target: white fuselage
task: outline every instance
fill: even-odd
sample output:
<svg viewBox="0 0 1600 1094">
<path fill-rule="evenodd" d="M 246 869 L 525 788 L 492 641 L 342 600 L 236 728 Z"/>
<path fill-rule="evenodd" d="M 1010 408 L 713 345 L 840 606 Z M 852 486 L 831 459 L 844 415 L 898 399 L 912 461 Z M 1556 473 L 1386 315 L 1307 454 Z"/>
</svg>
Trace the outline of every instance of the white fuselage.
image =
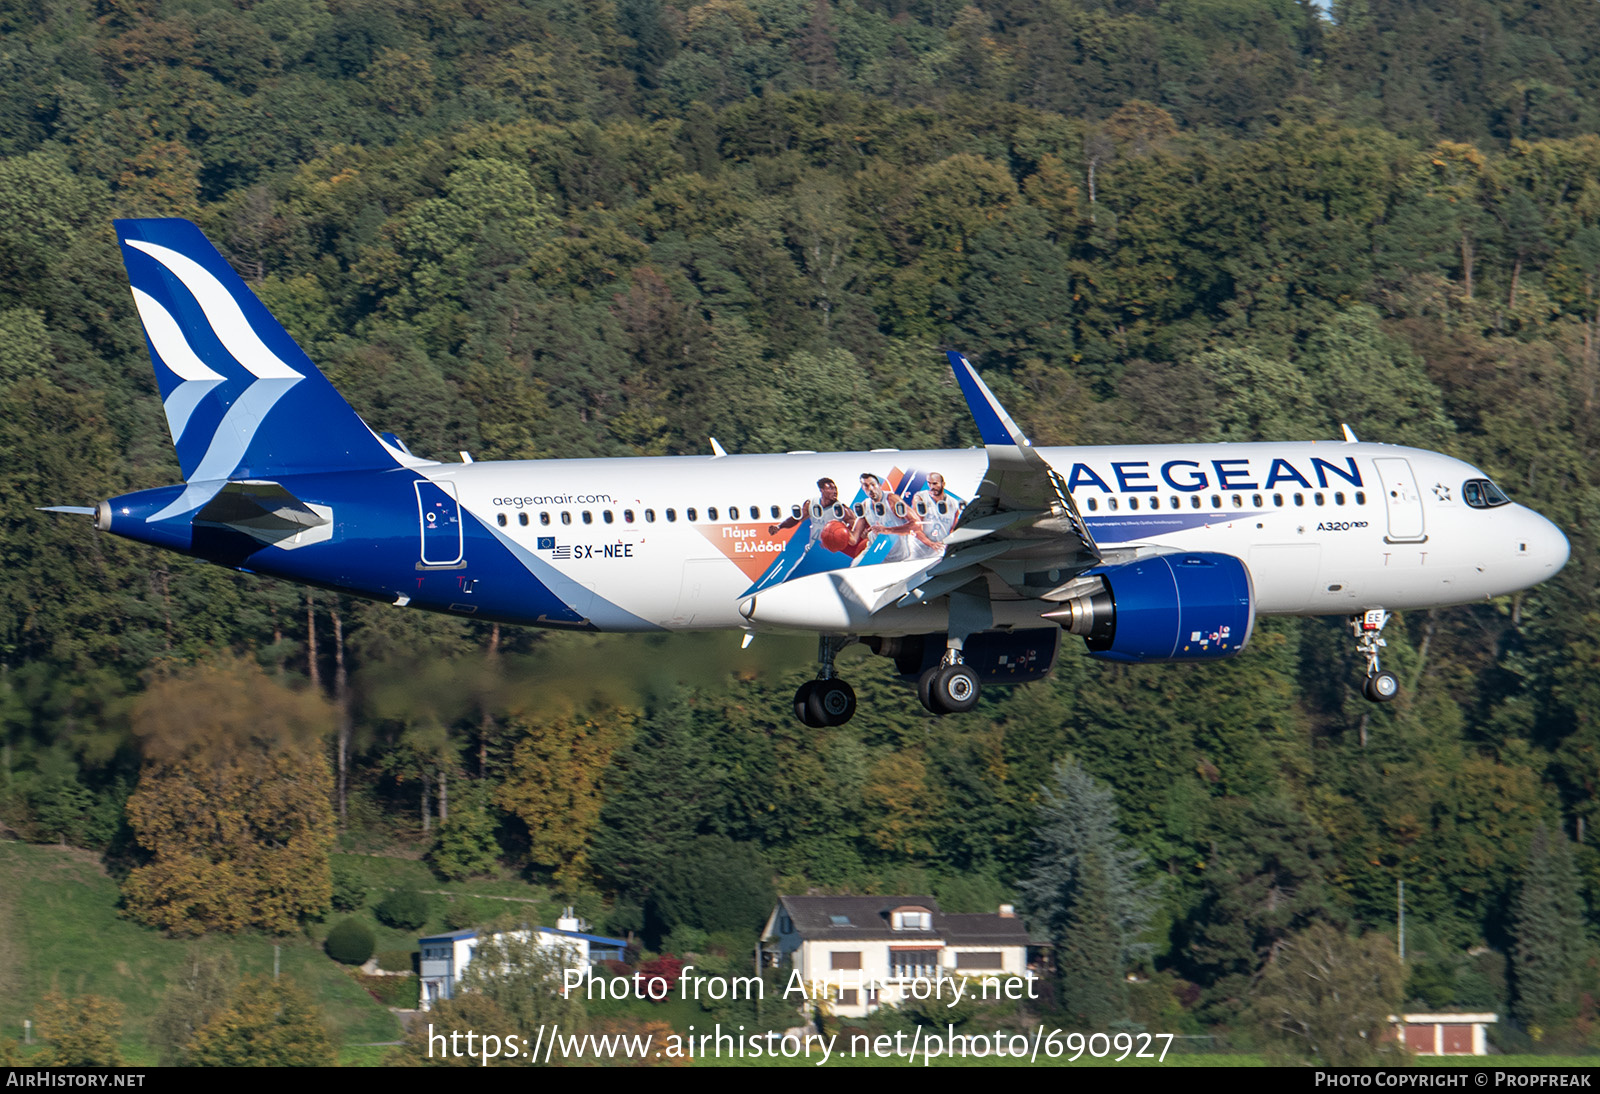
<svg viewBox="0 0 1600 1094">
<path fill-rule="evenodd" d="M 1410 609 L 1471 602 L 1524 589 L 1556 573 L 1567 559 L 1567 540 L 1551 522 L 1518 504 L 1474 508 L 1464 498 L 1463 484 L 1487 477 L 1466 463 L 1438 453 L 1368 442 L 1040 448 L 1039 452 L 1064 479 L 1100 550 L 1110 557 L 1159 551 L 1205 551 L 1243 559 L 1253 580 L 1257 614 L 1352 614 L 1369 608 Z M 794 579 L 771 611 L 755 608 L 749 591 L 801 528 L 771 530 L 819 497 L 819 478 L 836 483 L 840 506 L 873 505 L 862 475 L 875 476 L 890 488 L 937 471 L 951 500 L 972 498 L 989 462 L 984 449 L 539 461 L 434 465 L 422 473 L 454 493 L 464 509 L 569 580 L 568 593 L 621 609 L 639 622 L 607 622 L 604 611 L 592 613 L 601 629 L 791 629 L 890 634 L 936 630 L 946 619 L 942 605 L 884 609 L 873 593 L 927 566 L 928 558 L 884 562 Z M 1043 602 L 996 600 L 995 625 L 1037 622 Z M 846 529 L 857 521 L 854 509 L 838 512 Z"/>
</svg>

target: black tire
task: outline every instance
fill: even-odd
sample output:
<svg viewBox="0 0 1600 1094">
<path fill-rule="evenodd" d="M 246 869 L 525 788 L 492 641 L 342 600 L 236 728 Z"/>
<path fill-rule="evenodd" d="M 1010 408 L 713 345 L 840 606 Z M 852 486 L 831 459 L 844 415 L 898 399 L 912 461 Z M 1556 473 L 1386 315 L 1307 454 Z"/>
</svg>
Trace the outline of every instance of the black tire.
<svg viewBox="0 0 1600 1094">
<path fill-rule="evenodd" d="M 924 671 L 919 677 L 917 685 L 918 697 L 924 707 L 931 713 L 937 715 L 943 715 L 950 712 L 937 703 L 933 688 L 933 682 L 941 670 L 941 666 L 936 665 Z"/>
<path fill-rule="evenodd" d="M 822 727 L 840 726 L 850 721 L 856 710 L 857 701 L 852 687 L 845 681 L 835 678 L 824 681 L 817 681 L 808 698 L 807 706 L 810 717 L 807 724 Z"/>
<path fill-rule="evenodd" d="M 951 713 L 962 713 L 970 711 L 977 705 L 980 689 L 979 677 L 971 668 L 963 664 L 942 667 L 935 677 L 930 690 L 933 698 Z"/>
<path fill-rule="evenodd" d="M 1369 678 L 1367 686 L 1368 695 L 1374 702 L 1385 703 L 1390 702 L 1398 695 L 1400 688 L 1400 682 L 1394 673 L 1387 671 L 1382 671 Z"/>
<path fill-rule="evenodd" d="M 820 728 L 811 721 L 809 706 L 809 701 L 819 682 L 812 680 L 801 684 L 794 696 L 794 711 L 796 718 L 809 727 Z"/>
</svg>

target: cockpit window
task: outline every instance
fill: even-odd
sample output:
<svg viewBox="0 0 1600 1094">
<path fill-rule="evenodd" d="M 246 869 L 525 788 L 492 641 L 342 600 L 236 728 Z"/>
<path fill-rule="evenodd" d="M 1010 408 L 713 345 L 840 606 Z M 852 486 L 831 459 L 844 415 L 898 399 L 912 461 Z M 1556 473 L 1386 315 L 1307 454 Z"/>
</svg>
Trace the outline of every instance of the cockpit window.
<svg viewBox="0 0 1600 1094">
<path fill-rule="evenodd" d="M 1470 507 L 1484 509 L 1509 504 L 1509 499 L 1494 483 L 1486 479 L 1464 481 L 1462 488 L 1462 498 Z"/>
</svg>

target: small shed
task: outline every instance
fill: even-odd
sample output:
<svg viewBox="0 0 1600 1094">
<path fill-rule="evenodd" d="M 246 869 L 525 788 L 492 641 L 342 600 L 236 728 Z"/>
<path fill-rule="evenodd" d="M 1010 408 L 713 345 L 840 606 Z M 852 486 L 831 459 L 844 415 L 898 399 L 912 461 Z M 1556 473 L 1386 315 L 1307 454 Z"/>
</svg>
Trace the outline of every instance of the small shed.
<svg viewBox="0 0 1600 1094">
<path fill-rule="evenodd" d="M 1397 1028 L 1399 1041 L 1413 1053 L 1419 1055 L 1454 1056 L 1481 1056 L 1487 1054 L 1486 1027 L 1499 1021 L 1496 1013 L 1439 1012 L 1435 1013 L 1407 1013 L 1391 1020 Z"/>
</svg>

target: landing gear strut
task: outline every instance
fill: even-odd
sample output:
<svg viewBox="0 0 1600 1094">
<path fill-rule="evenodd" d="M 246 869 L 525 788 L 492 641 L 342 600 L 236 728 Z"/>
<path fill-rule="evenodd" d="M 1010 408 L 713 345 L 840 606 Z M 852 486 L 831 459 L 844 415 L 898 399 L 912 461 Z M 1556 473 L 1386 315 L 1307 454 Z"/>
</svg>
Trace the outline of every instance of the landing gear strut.
<svg viewBox="0 0 1600 1094">
<path fill-rule="evenodd" d="M 855 712 L 857 703 L 853 687 L 834 675 L 834 659 L 838 651 L 853 640 L 846 638 L 837 638 L 819 635 L 819 669 L 817 679 L 802 684 L 795 694 L 794 705 L 796 717 L 809 728 L 824 728 L 842 725 L 850 721 Z"/>
<path fill-rule="evenodd" d="M 1380 635 L 1391 614 L 1383 609 L 1372 609 L 1361 615 L 1351 617 L 1350 624 L 1352 633 L 1357 638 L 1357 652 L 1367 658 L 1367 672 L 1362 691 L 1369 701 L 1384 703 L 1391 701 L 1397 696 L 1400 688 L 1399 680 L 1394 673 L 1381 669 L 1379 651 L 1387 645 Z"/>
</svg>

